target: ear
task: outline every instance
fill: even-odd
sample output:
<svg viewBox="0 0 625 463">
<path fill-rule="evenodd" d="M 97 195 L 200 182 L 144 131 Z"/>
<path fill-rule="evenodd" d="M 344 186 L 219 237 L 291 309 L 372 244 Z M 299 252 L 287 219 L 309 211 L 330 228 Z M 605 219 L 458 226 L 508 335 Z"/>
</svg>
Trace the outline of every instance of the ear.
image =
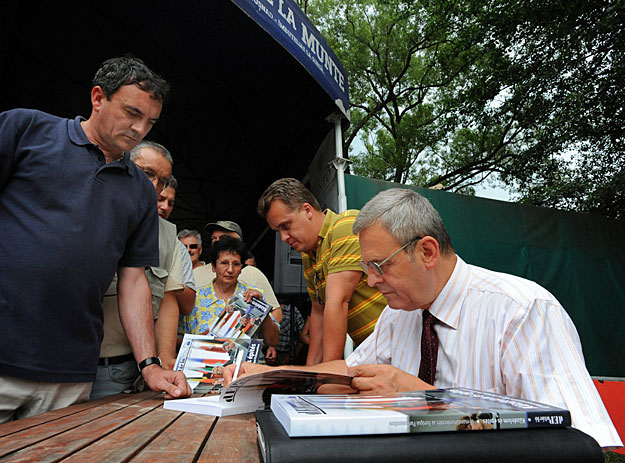
<svg viewBox="0 0 625 463">
<path fill-rule="evenodd" d="M 439 245 L 436 239 L 430 236 L 424 236 L 417 244 L 416 249 L 421 252 L 422 259 L 427 269 L 434 267 L 438 261 L 440 254 L 440 250 Z"/>
<path fill-rule="evenodd" d="M 306 215 L 306 216 L 309 220 L 312 219 L 314 212 L 314 208 L 308 203 L 304 203 L 302 206 L 302 211 L 303 209 Z"/>
<path fill-rule="evenodd" d="M 92 105 L 94 112 L 99 111 L 102 106 L 104 101 L 107 99 L 102 88 L 99 86 L 94 86 L 91 91 L 91 99 Z"/>
</svg>

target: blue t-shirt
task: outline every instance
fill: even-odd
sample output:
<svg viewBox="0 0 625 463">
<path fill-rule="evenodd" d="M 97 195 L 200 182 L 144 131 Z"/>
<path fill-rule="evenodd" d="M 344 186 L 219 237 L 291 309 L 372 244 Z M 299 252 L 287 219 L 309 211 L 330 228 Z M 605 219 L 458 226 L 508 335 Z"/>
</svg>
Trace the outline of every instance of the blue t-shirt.
<svg viewBox="0 0 625 463">
<path fill-rule="evenodd" d="M 155 189 L 149 180 L 130 160 L 127 153 L 121 160 L 106 164 L 103 153 L 88 140 L 80 124 L 81 118 L 69 120 L 32 110 L 18 109 L 0 114 L 0 353 L 0 375 L 50 382 L 86 382 L 94 379 L 102 335 L 102 298 L 118 266 L 135 267 L 158 266 L 158 220 Z"/>
</svg>

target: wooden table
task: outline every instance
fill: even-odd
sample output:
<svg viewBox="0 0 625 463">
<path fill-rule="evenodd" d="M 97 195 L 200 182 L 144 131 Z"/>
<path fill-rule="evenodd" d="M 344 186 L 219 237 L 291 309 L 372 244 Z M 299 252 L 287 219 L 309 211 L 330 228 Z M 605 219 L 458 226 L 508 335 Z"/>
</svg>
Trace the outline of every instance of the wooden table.
<svg viewBox="0 0 625 463">
<path fill-rule="evenodd" d="M 0 462 L 105 462 L 109 463 L 126 462 L 244 462 L 259 463 L 254 414 L 248 414 L 222 418 L 167 410 L 162 408 L 163 398 L 153 391 L 133 394 L 119 394 L 53 411 L 0 425 Z"/>
</svg>

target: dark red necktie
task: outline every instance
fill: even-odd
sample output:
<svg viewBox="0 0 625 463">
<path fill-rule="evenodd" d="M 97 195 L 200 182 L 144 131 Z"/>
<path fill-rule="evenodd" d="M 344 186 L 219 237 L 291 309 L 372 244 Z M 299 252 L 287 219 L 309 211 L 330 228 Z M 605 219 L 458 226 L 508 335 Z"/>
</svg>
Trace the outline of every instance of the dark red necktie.
<svg viewBox="0 0 625 463">
<path fill-rule="evenodd" d="M 438 321 L 428 310 L 423 310 L 422 313 L 423 319 L 423 323 L 421 341 L 421 360 L 418 377 L 432 386 L 435 380 L 437 359 L 439 340 L 433 325 Z"/>
</svg>

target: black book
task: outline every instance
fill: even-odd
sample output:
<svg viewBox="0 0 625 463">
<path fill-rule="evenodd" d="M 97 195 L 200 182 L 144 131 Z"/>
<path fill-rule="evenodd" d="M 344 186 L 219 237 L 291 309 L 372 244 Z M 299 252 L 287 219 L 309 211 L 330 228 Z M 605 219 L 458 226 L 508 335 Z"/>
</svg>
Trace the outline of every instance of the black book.
<svg viewBox="0 0 625 463">
<path fill-rule="evenodd" d="M 283 427 L 271 411 L 264 410 L 255 412 L 257 422 L 259 451 L 262 463 L 290 463 L 296 461 L 305 461 L 309 463 L 368 463 L 417 461 L 421 463 L 447 463 L 475 461 L 517 462 L 522 463 L 537 462 L 602 463 L 604 459 L 602 450 L 593 438 L 578 430 L 568 427 L 536 429 L 513 429 L 496 432 L 438 432 L 423 434 L 370 435 L 335 437 L 289 437 Z"/>
</svg>

